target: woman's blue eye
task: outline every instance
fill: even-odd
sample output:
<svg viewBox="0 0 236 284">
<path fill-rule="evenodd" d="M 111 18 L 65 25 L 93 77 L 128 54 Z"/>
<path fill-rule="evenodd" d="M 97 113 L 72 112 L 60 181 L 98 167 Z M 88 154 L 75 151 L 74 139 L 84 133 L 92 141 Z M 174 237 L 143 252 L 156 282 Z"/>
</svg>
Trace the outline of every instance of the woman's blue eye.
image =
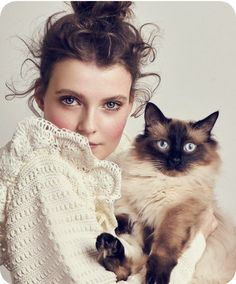
<svg viewBox="0 0 236 284">
<path fill-rule="evenodd" d="M 157 145 L 159 149 L 163 151 L 167 151 L 169 149 L 169 145 L 167 141 L 163 140 L 159 140 L 158 142 L 157 140 Z"/>
<path fill-rule="evenodd" d="M 74 97 L 72 96 L 68 96 L 66 97 L 62 97 L 61 100 L 63 104 L 70 105 L 77 105 L 78 104 L 78 100 Z"/>
<path fill-rule="evenodd" d="M 118 110 L 120 108 L 120 104 L 118 102 L 110 101 L 111 102 L 107 102 L 105 105 L 105 108 L 109 110 Z"/>
<path fill-rule="evenodd" d="M 192 143 L 186 143 L 183 147 L 184 151 L 188 153 L 190 153 L 194 151 L 195 151 L 195 150 L 197 146 L 196 144 Z"/>
</svg>

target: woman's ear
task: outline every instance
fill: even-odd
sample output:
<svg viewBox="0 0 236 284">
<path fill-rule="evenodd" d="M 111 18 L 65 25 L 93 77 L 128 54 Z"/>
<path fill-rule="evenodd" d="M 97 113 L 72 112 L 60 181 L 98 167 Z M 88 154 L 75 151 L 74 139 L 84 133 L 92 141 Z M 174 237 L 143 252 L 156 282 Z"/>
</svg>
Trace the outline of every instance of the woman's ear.
<svg viewBox="0 0 236 284">
<path fill-rule="evenodd" d="M 41 83 L 40 79 L 37 79 L 35 83 L 35 87 L 34 96 L 36 102 L 40 110 L 44 111 L 44 97 L 42 93 L 42 90 Z"/>
<path fill-rule="evenodd" d="M 44 111 L 44 99 L 43 98 L 36 95 L 34 95 L 35 100 L 40 110 Z"/>
</svg>

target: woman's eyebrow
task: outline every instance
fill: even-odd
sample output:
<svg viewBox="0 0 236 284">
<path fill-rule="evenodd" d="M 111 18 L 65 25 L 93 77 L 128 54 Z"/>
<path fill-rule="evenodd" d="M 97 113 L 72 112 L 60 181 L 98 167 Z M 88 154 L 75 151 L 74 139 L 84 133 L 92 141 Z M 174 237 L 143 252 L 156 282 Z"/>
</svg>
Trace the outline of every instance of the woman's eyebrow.
<svg viewBox="0 0 236 284">
<path fill-rule="evenodd" d="M 120 101 L 125 102 L 129 99 L 127 97 L 120 95 L 116 95 L 114 96 L 108 97 L 103 99 L 103 101 Z"/>
<path fill-rule="evenodd" d="M 56 95 L 72 96 L 78 99 L 82 102 L 86 101 L 86 96 L 83 95 L 73 90 L 69 89 L 61 89 L 57 91 L 56 90 Z"/>
<path fill-rule="evenodd" d="M 68 89 L 61 89 L 57 91 L 56 90 L 56 94 L 62 95 L 63 94 L 75 96 L 84 97 L 82 95 L 75 91 Z"/>
<path fill-rule="evenodd" d="M 56 90 L 56 94 L 63 95 L 63 94 L 65 95 L 69 95 L 73 96 L 83 99 L 87 98 L 86 97 L 86 96 L 75 91 L 68 89 L 61 89 L 57 91 Z M 107 97 L 102 99 L 102 101 L 106 102 L 107 101 L 117 101 L 115 100 L 125 102 L 129 99 L 125 96 L 121 95 L 114 95 L 116 96 Z"/>
</svg>

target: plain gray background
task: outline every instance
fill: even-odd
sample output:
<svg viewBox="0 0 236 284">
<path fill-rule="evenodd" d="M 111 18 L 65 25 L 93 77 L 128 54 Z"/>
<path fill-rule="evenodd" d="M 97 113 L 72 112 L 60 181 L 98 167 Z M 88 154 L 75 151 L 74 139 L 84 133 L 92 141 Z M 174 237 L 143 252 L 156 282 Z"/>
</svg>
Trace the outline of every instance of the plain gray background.
<svg viewBox="0 0 236 284">
<path fill-rule="evenodd" d="M 160 26 L 160 35 L 157 43 L 158 53 L 156 63 L 149 66 L 147 70 L 158 72 L 162 78 L 161 85 L 152 101 L 158 104 L 166 116 L 198 120 L 217 110 L 220 110 L 220 116 L 214 129 L 214 133 L 221 146 L 220 151 L 223 163 L 221 172 L 216 188 L 216 197 L 221 207 L 236 221 L 236 187 L 235 182 L 236 170 L 236 117 L 235 113 L 236 77 L 236 18 L 233 9 L 227 4 L 223 2 L 166 2 L 157 1 L 147 2 L 135 2 L 134 10 L 137 24 L 142 24 L 146 22 L 154 22 Z M 0 134 L 0 148 L 10 139 L 18 121 L 27 116 L 32 115 L 27 106 L 26 99 L 17 99 L 11 102 L 6 101 L 4 97 L 7 92 L 4 82 L 13 80 L 21 90 L 27 86 L 27 79 L 33 78 L 33 71 L 26 72 L 27 68 L 23 70 L 24 79 L 19 76 L 21 64 L 28 54 L 24 46 L 16 37 L 17 35 L 26 39 L 32 36 L 36 37 L 38 31 L 42 30 L 45 19 L 54 12 L 68 9 L 64 2 L 49 2 L 43 1 L 41 2 L 11 2 L 2 9 L 0 20 Z M 126 131 L 132 138 L 143 129 L 143 117 L 136 119 L 130 118 Z M 0 283 L 4 282 L 1 278 Z"/>
<path fill-rule="evenodd" d="M 217 110 L 221 111 L 220 116 L 214 129 L 214 133 L 221 146 L 220 150 L 223 162 L 222 170 L 215 190 L 220 206 L 236 220 L 236 187 L 234 178 L 236 174 L 236 132 L 235 128 L 236 122 L 235 108 L 236 82 L 236 18 L 233 9 L 227 4 L 223 2 L 162 2 L 157 1 L 147 2 L 135 2 L 134 9 L 137 25 L 152 21 L 160 26 L 160 35 L 157 41 L 158 53 L 156 63 L 149 66 L 147 70 L 158 71 L 162 78 L 161 85 L 152 101 L 158 104 L 165 114 L 170 117 L 198 120 Z M 15 36 L 20 36 L 26 39 L 33 36 L 37 36 L 38 31 L 42 30 L 45 19 L 54 12 L 68 9 L 64 2 L 53 1 L 49 2 L 11 2 L 3 8 L 0 19 L 0 79 L 0 146 L 2 146 L 10 139 L 18 121 L 27 116 L 32 115 L 27 106 L 26 99 L 16 99 L 10 102 L 5 100 L 4 96 L 8 92 L 4 82 L 14 80 L 21 90 L 28 84 L 26 78 L 33 78 L 33 71 L 26 72 L 28 68 L 23 69 L 24 79 L 19 76 L 21 64 L 28 54 L 26 48 Z M 131 118 L 125 131 L 133 138 L 143 127 L 143 116 L 137 119 Z"/>
</svg>

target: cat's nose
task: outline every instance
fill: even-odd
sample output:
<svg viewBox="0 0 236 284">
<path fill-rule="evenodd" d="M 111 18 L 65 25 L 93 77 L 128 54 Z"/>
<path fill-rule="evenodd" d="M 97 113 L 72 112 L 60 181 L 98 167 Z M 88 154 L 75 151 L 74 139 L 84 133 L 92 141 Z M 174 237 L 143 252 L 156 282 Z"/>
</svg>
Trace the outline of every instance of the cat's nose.
<svg viewBox="0 0 236 284">
<path fill-rule="evenodd" d="M 173 160 L 175 162 L 180 162 L 182 160 L 180 158 L 176 157 L 174 157 Z"/>
<path fill-rule="evenodd" d="M 174 157 L 173 156 L 172 161 L 175 165 L 179 165 L 181 162 L 181 158 L 179 157 Z"/>
</svg>

